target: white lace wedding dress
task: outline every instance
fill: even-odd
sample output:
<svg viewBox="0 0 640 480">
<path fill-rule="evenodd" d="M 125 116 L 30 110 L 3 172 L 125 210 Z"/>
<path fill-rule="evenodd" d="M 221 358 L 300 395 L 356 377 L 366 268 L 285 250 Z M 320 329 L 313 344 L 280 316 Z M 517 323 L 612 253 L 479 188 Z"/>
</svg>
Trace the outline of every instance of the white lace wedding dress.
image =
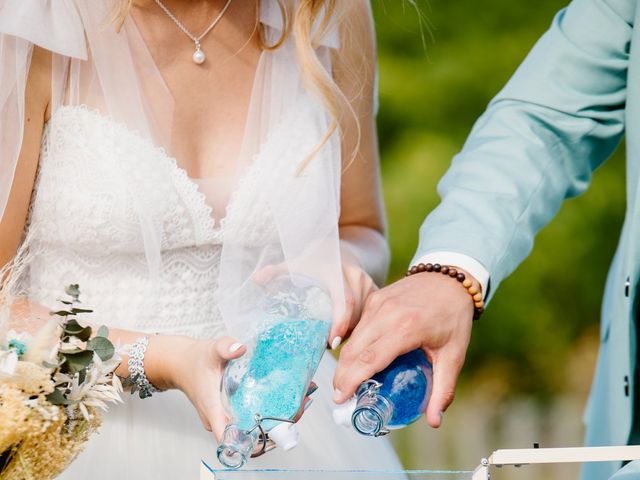
<svg viewBox="0 0 640 480">
<path fill-rule="evenodd" d="M 120 124 L 83 107 L 60 107 L 47 124 L 42 145 L 39 172 L 33 198 L 30 222 L 32 249 L 38 253 L 28 272 L 32 299 L 44 305 L 55 306 L 63 285 L 80 283 L 83 303 L 95 310 L 96 319 L 109 325 L 118 326 L 122 320 L 135 316 L 146 331 L 189 335 L 200 338 L 212 338 L 224 334 L 225 328 L 215 303 L 221 237 L 225 234 L 225 224 L 214 220 L 206 197 L 180 167 L 161 150 Z M 99 433 L 89 443 L 86 449 L 61 479 L 103 479 L 124 478 L 177 479 L 196 478 L 201 458 L 216 467 L 214 437 L 204 430 L 194 409 L 182 392 L 168 391 L 143 400 L 128 395 L 124 404 L 111 408 Z M 301 442 L 297 448 L 289 452 L 274 451 L 250 463 L 252 468 L 400 468 L 388 440 L 366 438 L 334 425 L 331 416 L 331 380 L 336 361 L 326 353 L 316 377 L 319 387 L 314 403 L 300 422 Z M 152 285 L 149 280 L 136 214 L 126 196 L 120 192 L 117 173 L 131 153 L 137 160 L 135 168 L 153 184 L 156 202 L 161 202 L 167 235 L 162 240 L 163 266 L 159 282 Z M 264 213 L 254 201 L 259 192 L 260 175 L 249 170 L 232 199 L 228 209 L 246 209 L 246 220 L 239 234 L 256 243 L 274 233 L 264 228 Z M 154 183 L 154 170 L 166 170 L 170 183 Z"/>
<path fill-rule="evenodd" d="M 95 311 L 91 320 L 114 327 L 130 325 L 133 318 L 137 329 L 164 334 L 182 334 L 200 338 L 214 338 L 226 332 L 216 300 L 222 242 L 233 238 L 249 247 L 262 245 L 277 235 L 263 196 L 264 162 L 257 161 L 243 172 L 227 208 L 227 216 L 237 219 L 233 224 L 216 220 L 206 197 L 173 158 L 142 135 L 98 111 L 78 104 L 58 106 L 46 125 L 29 220 L 28 233 L 30 263 L 24 283 L 32 300 L 53 309 L 65 285 L 79 283 L 83 303 Z M 144 400 L 127 395 L 124 404 L 110 408 L 99 433 L 90 440 L 85 450 L 60 479 L 197 479 L 201 459 L 217 468 L 215 437 L 204 429 L 190 401 L 179 391 L 168 391 Z M 274 451 L 250 462 L 250 468 L 341 469 L 354 468 L 400 469 L 400 465 L 388 440 L 365 438 L 332 423 L 332 377 L 336 361 L 326 353 L 315 378 L 320 388 L 313 404 L 299 423 L 301 438 L 299 446 L 290 452 Z M 141 224 L 144 220 L 123 177 L 134 184 L 137 197 L 153 208 L 153 222 L 161 222 L 161 267 L 157 279 L 150 279 Z M 232 478 L 254 478 L 250 472 Z M 306 474 L 286 478 L 307 479 Z"/>
</svg>

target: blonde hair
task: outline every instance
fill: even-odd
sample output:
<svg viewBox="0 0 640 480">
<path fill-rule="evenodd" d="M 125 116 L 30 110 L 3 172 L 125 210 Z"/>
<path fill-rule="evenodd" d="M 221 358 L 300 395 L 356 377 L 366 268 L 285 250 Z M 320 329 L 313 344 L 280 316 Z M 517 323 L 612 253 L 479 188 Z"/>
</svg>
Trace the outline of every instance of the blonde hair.
<svg viewBox="0 0 640 480">
<path fill-rule="evenodd" d="M 283 20 L 283 28 L 281 37 L 271 45 L 266 44 L 263 30 L 260 31 L 260 43 L 262 48 L 266 50 L 274 50 L 281 47 L 291 33 L 294 37 L 296 54 L 305 86 L 311 93 L 317 95 L 323 103 L 331 118 L 329 128 L 317 146 L 300 165 L 299 172 L 303 170 L 339 128 L 344 114 L 351 115 L 355 121 L 357 135 L 356 144 L 351 155 L 350 162 L 355 158 L 359 149 L 360 139 L 360 126 L 357 116 L 349 102 L 331 75 L 323 65 L 316 52 L 317 43 L 326 33 L 329 28 L 337 28 L 331 21 L 341 16 L 338 11 L 338 0 L 297 0 L 293 2 L 286 0 L 277 0 Z M 120 29 L 133 4 L 134 0 L 120 0 L 114 13 L 114 20 Z M 295 3 L 293 11 L 287 4 Z M 317 31 L 313 28 L 318 23 Z"/>
</svg>

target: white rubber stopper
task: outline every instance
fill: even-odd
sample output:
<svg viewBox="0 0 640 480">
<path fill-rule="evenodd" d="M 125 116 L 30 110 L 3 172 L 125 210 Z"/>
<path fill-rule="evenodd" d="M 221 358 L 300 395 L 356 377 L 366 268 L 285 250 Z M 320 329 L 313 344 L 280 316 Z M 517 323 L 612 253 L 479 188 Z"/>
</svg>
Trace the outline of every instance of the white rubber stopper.
<svg viewBox="0 0 640 480">
<path fill-rule="evenodd" d="M 353 397 L 347 402 L 337 407 L 333 411 L 333 418 L 335 423 L 342 426 L 347 428 L 352 427 L 352 415 L 356 408 L 357 404 L 356 397 Z"/>
<path fill-rule="evenodd" d="M 282 422 L 277 425 L 268 432 L 270 437 L 278 447 L 285 451 L 289 451 L 298 445 L 299 434 L 295 425 Z"/>
</svg>

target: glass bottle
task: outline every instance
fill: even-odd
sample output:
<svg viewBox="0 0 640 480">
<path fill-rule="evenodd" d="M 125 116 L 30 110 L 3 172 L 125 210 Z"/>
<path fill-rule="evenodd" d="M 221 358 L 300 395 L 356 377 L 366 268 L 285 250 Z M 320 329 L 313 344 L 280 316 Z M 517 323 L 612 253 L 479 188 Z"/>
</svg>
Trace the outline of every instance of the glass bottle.
<svg viewBox="0 0 640 480">
<path fill-rule="evenodd" d="M 390 430 L 402 428 L 414 422 L 424 414 L 432 390 L 432 367 L 425 354 L 421 349 L 416 349 L 395 359 L 388 367 L 360 385 L 353 400 L 334 411 L 334 421 L 345 426 L 353 426 L 357 432 L 369 436 L 379 436 L 387 434 Z"/>
<path fill-rule="evenodd" d="M 240 358 L 229 362 L 224 372 L 222 384 L 222 398 L 229 421 L 217 451 L 219 461 L 228 468 L 241 468 L 256 449 L 260 451 L 267 446 L 266 435 L 285 451 L 297 445 L 297 432 L 290 422 L 299 410 L 326 347 L 331 324 L 332 306 L 330 297 L 325 290 L 309 278 L 298 276 L 280 276 L 266 285 L 264 299 L 254 314 L 256 318 L 254 333 L 250 341 L 246 342 L 247 352 Z"/>
</svg>

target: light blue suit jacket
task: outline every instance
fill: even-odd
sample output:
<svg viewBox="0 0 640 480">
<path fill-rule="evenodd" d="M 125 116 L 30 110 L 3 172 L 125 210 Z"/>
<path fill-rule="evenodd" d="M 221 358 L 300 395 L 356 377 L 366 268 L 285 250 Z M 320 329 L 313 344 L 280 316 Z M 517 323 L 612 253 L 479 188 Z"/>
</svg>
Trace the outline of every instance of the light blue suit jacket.
<svg viewBox="0 0 640 480">
<path fill-rule="evenodd" d="M 491 296 L 500 282 L 512 272 L 531 250 L 535 233 L 554 217 L 564 199 L 577 195 L 588 187 L 593 170 L 610 156 L 627 130 L 627 214 L 619 246 L 609 274 L 602 308 L 601 343 L 596 374 L 585 417 L 587 445 L 619 445 L 628 443 L 633 413 L 633 377 L 636 361 L 634 306 L 640 268 L 640 10 L 637 0 L 575 0 L 557 15 L 550 30 L 543 36 L 506 86 L 496 97 L 474 127 L 464 147 L 438 186 L 442 202 L 423 223 L 417 258 L 431 252 L 452 251 L 469 255 L 482 263 L 491 275 Z M 605 480 L 621 465 L 596 463 L 584 466 L 584 478 Z"/>
<path fill-rule="evenodd" d="M 610 480 L 637 480 L 640 476 L 640 462 L 636 461 L 630 463 L 616 473 Z"/>
</svg>

